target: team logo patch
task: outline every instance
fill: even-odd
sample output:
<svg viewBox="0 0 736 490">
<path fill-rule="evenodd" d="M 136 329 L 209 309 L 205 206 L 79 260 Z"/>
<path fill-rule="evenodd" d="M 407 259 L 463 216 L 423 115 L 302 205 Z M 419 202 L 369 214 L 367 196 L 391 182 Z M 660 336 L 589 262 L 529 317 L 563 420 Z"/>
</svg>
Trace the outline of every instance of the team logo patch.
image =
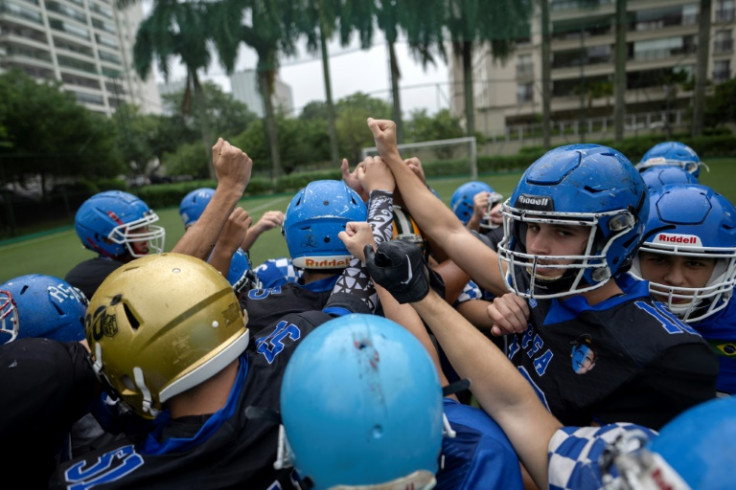
<svg viewBox="0 0 736 490">
<path fill-rule="evenodd" d="M 585 334 L 580 336 L 575 340 L 570 342 L 571 344 L 571 352 L 570 356 L 572 361 L 572 368 L 576 374 L 584 374 L 592 370 L 595 366 L 597 359 L 597 353 L 592 344 L 592 340 L 590 335 Z"/>
<path fill-rule="evenodd" d="M 119 331 L 115 314 L 107 314 L 107 308 L 104 306 L 100 306 L 96 311 L 91 314 L 87 313 L 85 320 L 85 328 L 89 336 L 89 332 L 94 340 L 100 340 L 103 336 L 110 337 L 114 337 Z"/>
</svg>

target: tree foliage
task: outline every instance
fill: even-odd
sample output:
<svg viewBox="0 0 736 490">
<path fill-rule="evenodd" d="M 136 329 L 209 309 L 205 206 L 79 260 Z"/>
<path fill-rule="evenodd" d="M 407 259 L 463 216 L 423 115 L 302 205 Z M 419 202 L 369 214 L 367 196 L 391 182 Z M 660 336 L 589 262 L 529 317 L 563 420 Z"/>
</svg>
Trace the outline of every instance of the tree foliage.
<svg viewBox="0 0 736 490">
<path fill-rule="evenodd" d="M 4 182 L 22 182 L 31 175 L 40 175 L 43 183 L 49 177 L 63 177 L 84 176 L 89 178 L 114 176 L 122 170 L 120 155 L 115 146 L 115 128 L 105 116 L 94 113 L 79 105 L 72 96 L 61 91 L 60 84 L 40 83 L 20 71 L 13 70 L 0 75 L 0 98 L 3 102 L 3 109 L 0 113 L 0 126 L 7 130 L 4 138 L 6 145 L 0 146 L 1 176 Z"/>
</svg>

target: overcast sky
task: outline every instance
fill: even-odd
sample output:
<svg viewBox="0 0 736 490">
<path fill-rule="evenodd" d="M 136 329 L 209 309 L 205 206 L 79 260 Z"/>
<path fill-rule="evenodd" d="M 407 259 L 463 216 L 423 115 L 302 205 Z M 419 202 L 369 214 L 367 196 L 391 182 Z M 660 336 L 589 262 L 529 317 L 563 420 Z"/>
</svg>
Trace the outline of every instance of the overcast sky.
<svg viewBox="0 0 736 490">
<path fill-rule="evenodd" d="M 341 47 L 336 41 L 329 45 L 333 101 L 359 91 L 390 102 L 390 85 L 387 48 L 379 31 L 375 35 L 374 46 L 369 50 L 360 50 L 357 46 Z M 450 97 L 448 67 L 439 59 L 437 66 L 430 65 L 426 71 L 411 56 L 406 43 L 400 41 L 396 47 L 402 77 L 400 81 L 402 110 L 407 117 L 412 110 L 425 108 L 430 115 L 449 106 Z M 312 56 L 302 47 L 297 58 L 282 58 L 279 78 L 292 88 L 296 115 L 300 112 L 302 107 L 313 100 L 324 101 L 325 97 L 321 57 L 317 55 Z M 224 91 L 231 92 L 230 81 L 214 55 L 215 61 L 204 78 L 213 80 L 223 87 Z M 236 71 L 256 68 L 256 55 L 252 49 L 242 46 L 236 67 Z M 184 76 L 184 68 L 173 68 L 169 81 L 174 81 Z"/>
</svg>

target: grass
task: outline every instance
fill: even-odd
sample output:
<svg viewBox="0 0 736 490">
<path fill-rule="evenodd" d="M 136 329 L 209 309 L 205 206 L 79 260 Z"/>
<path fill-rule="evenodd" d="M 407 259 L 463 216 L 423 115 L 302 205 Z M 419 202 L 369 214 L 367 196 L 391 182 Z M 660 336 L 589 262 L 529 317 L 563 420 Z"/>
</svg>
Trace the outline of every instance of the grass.
<svg viewBox="0 0 736 490">
<path fill-rule="evenodd" d="M 70 222 L 66 226 L 3 242 L 0 246 L 0 283 L 24 274 L 41 273 L 63 278 L 72 267 L 83 260 L 94 257 L 93 253 L 83 248 Z M 736 204 L 736 157 L 708 160 L 710 171 L 701 170 L 700 182 L 713 188 L 728 198 L 732 202 Z M 269 258 L 287 256 L 288 252 L 280 230 L 274 229 L 262 234 L 251 249 L 251 259 L 255 266 Z M 246 209 L 256 221 L 264 212 L 274 209 L 285 210 L 292 196 L 285 194 L 246 198 L 239 203 Z M 160 219 L 159 224 L 166 229 L 165 250 L 170 250 L 182 235 L 184 230 L 177 208 L 156 209 Z M 506 197 L 510 195 L 520 176 L 520 171 L 501 174 L 479 176 L 479 180 L 486 182 Z M 449 203 L 452 194 L 457 187 L 470 179 L 466 176 L 430 179 L 429 184 L 445 203 Z"/>
</svg>

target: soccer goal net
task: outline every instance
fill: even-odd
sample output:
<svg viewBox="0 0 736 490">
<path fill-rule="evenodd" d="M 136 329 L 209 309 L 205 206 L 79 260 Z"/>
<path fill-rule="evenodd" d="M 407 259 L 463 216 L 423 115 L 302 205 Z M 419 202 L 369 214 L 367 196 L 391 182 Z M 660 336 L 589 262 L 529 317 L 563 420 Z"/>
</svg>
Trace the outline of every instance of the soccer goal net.
<svg viewBox="0 0 736 490">
<path fill-rule="evenodd" d="M 469 171 L 471 180 L 476 180 L 478 176 L 476 139 L 471 137 L 437 140 L 413 143 L 399 144 L 398 148 L 403 158 L 416 157 L 420 159 L 426 175 L 429 176 L 467 175 Z M 362 148 L 362 159 L 368 156 L 373 156 L 378 154 L 376 147 Z"/>
</svg>

